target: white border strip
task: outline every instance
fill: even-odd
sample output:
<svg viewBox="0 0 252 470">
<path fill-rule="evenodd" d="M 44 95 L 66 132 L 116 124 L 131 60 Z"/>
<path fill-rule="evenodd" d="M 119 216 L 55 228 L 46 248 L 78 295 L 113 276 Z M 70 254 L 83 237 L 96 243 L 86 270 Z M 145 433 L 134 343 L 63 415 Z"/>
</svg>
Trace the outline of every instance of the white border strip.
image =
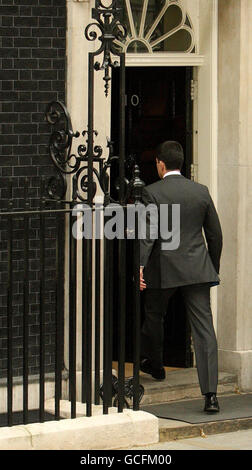
<svg viewBox="0 0 252 470">
<path fill-rule="evenodd" d="M 126 66 L 153 66 L 151 67 L 160 66 L 200 66 L 204 65 L 205 59 L 204 55 L 200 55 L 191 53 L 155 53 L 151 54 L 147 53 L 126 53 Z"/>
</svg>

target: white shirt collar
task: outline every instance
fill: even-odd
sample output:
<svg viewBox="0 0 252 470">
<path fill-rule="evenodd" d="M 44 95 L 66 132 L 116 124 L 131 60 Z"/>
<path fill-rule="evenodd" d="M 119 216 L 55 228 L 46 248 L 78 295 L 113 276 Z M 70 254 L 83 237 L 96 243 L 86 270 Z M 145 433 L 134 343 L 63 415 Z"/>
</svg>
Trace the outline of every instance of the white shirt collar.
<svg viewBox="0 0 252 470">
<path fill-rule="evenodd" d="M 181 172 L 178 170 L 172 170 L 174 171 L 169 171 L 164 174 L 163 178 L 167 177 L 165 176 L 174 175 L 181 175 Z"/>
</svg>

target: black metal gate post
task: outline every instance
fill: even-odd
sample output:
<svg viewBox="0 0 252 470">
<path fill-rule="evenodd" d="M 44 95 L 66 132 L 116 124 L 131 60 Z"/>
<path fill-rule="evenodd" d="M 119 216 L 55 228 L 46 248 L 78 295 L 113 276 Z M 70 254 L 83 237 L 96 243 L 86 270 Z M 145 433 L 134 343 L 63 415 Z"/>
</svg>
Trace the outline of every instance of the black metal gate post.
<svg viewBox="0 0 252 470">
<path fill-rule="evenodd" d="M 50 153 L 53 161 L 59 172 L 59 182 L 60 196 L 55 196 L 63 201 L 66 191 L 65 174 L 73 175 L 71 201 L 65 201 L 71 211 L 75 205 L 82 214 L 90 211 L 93 228 L 94 212 L 96 217 L 95 197 L 98 183 L 104 195 L 104 212 L 109 204 L 117 203 L 123 210 L 126 225 L 126 207 L 129 190 L 135 192 L 134 198 L 139 201 L 139 183 L 136 170 L 130 186 L 125 178 L 125 54 L 118 49 L 114 41 L 118 39 L 123 40 L 126 36 L 126 28 L 120 22 L 122 12 L 116 0 L 112 0 L 110 6 L 105 6 L 101 0 L 96 0 L 92 13 L 94 21 L 85 28 L 85 36 L 90 42 L 98 39 L 101 43 L 97 51 L 88 53 L 88 116 L 87 129 L 81 133 L 87 142 L 78 146 L 77 155 L 71 152 L 72 140 L 80 136 L 79 132 L 73 133 L 70 116 L 64 104 L 59 102 L 51 102 L 47 109 L 47 120 L 54 128 L 50 141 Z M 92 409 L 92 339 L 94 330 L 95 372 L 95 403 L 99 404 L 100 388 L 101 319 L 100 307 L 101 268 L 103 264 L 104 281 L 103 318 L 103 384 L 102 388 L 103 412 L 107 414 L 112 402 L 112 354 L 113 332 L 113 296 L 117 295 L 117 311 L 119 328 L 118 349 L 118 388 L 117 392 L 118 412 L 122 412 L 125 405 L 125 367 L 126 293 L 126 238 L 120 239 L 116 245 L 113 240 L 104 238 L 103 263 L 101 257 L 101 239 L 96 239 L 94 244 L 91 238 L 82 238 L 82 365 L 82 402 L 86 404 L 86 414 L 91 417 Z M 120 67 L 119 114 L 120 127 L 119 156 L 113 155 L 113 144 L 108 140 L 107 146 L 109 150 L 108 159 L 102 158 L 103 149 L 94 143 L 97 132 L 94 126 L 94 71 L 103 71 L 104 88 L 105 96 L 108 96 L 111 78 L 111 69 L 115 67 Z M 77 241 L 73 240 L 72 227 L 73 217 L 70 213 L 70 242 L 70 319 L 69 326 L 70 394 L 72 417 L 76 415 L 76 273 Z M 135 251 L 135 294 L 136 313 L 133 328 L 136 345 L 134 355 L 134 410 L 139 408 L 139 343 L 140 319 L 139 296 L 139 267 L 138 262 L 139 246 L 136 240 Z M 110 192 L 113 182 L 108 180 L 110 168 L 116 160 L 118 162 L 119 176 L 117 184 L 118 200 L 113 199 Z M 113 292 L 114 253 L 118 249 L 118 263 L 115 273 L 119 280 L 118 294 Z M 92 308 L 95 304 L 95 326 L 92 320 Z M 92 275 L 95 275 L 95 292 L 93 292 Z M 102 58 L 101 62 L 95 61 L 98 56 Z M 112 56 L 117 56 L 119 60 L 112 60 Z M 104 224 L 108 220 L 105 215 Z"/>
<path fill-rule="evenodd" d="M 39 301 L 40 309 L 39 313 L 40 319 L 40 377 L 39 401 L 40 417 L 40 422 L 44 422 L 45 409 L 44 411 L 45 391 L 45 262 L 44 264 L 45 256 L 45 217 L 44 213 L 45 205 L 45 200 L 44 196 L 45 184 L 44 180 L 42 179 L 40 191 L 40 210 L 39 223 L 40 245 L 40 266 L 39 279 L 40 283 L 39 292 Z"/>
<path fill-rule="evenodd" d="M 112 346 L 111 342 L 112 332 L 112 301 L 111 297 L 112 289 L 112 278 L 113 260 L 112 251 L 113 247 L 112 245 L 112 241 L 104 238 L 104 279 L 103 320 L 104 327 L 103 330 L 103 413 L 108 415 L 108 409 L 112 404 Z M 108 221 L 107 217 L 104 217 L 104 225 Z"/>
<path fill-rule="evenodd" d="M 83 284 L 82 282 L 83 290 L 82 295 L 83 301 L 82 320 L 83 328 L 82 335 L 83 333 L 82 350 L 82 401 L 86 403 L 86 412 L 87 416 L 91 416 L 92 410 L 92 333 L 93 329 L 92 322 L 92 303 L 93 299 L 92 278 L 92 272 L 93 262 L 92 264 L 93 248 L 92 239 L 87 239 L 83 238 L 82 249 L 82 259 L 83 264 L 82 268 Z M 90 211 L 92 222 L 93 220 L 93 216 L 92 209 L 88 208 L 89 213 Z"/>
<path fill-rule="evenodd" d="M 118 331 L 119 335 L 118 342 L 119 346 L 118 357 L 118 411 L 122 413 L 124 406 L 124 395 L 125 373 L 125 351 L 126 307 L 126 246 L 125 239 L 119 239 L 119 253 L 118 257 L 119 263 L 118 267 L 119 279 L 119 297 L 118 301 L 119 329 Z M 120 57 L 120 104 L 119 111 L 120 115 L 119 148 L 119 180 L 120 184 L 119 195 L 119 201 L 122 206 L 125 204 L 125 54 L 121 52 Z M 125 222 L 126 220 L 126 212 L 124 208 L 124 226 L 126 226 Z"/>
<path fill-rule="evenodd" d="M 62 279 L 64 279 L 64 272 L 62 262 L 64 259 L 64 241 L 62 229 L 65 224 L 65 218 L 63 213 L 59 212 L 56 218 L 56 242 L 55 279 L 55 417 L 58 421 L 60 418 L 60 401 L 62 393 L 62 378 L 63 362 L 64 344 L 63 346 L 64 331 L 63 327 L 64 323 L 64 304 L 62 300 Z M 58 201 L 58 209 L 61 210 L 61 201 Z"/>
<path fill-rule="evenodd" d="M 141 321 L 140 298 L 140 242 L 139 237 L 140 215 L 138 211 L 138 207 L 141 202 L 142 191 L 144 184 L 139 175 L 139 169 L 137 165 L 135 165 L 132 183 L 132 190 L 135 207 L 135 234 L 133 255 L 134 257 L 134 310 L 133 333 L 134 342 L 133 343 L 133 410 L 139 410 L 140 392 L 139 374 L 140 366 L 140 333 Z"/>
<path fill-rule="evenodd" d="M 13 356 L 12 352 L 13 346 L 13 334 L 12 325 L 13 321 L 12 308 L 12 287 L 13 277 L 12 273 L 13 267 L 13 241 L 12 237 L 13 231 L 13 226 L 12 217 L 10 213 L 7 218 L 8 234 L 7 250 L 8 254 L 8 267 L 7 290 L 7 323 L 8 333 L 7 344 L 8 352 L 7 375 L 7 406 L 8 422 L 8 426 L 12 426 L 13 420 L 12 421 L 13 399 Z M 9 200 L 8 205 L 9 213 L 12 209 L 13 204 L 12 193 L 12 179 L 9 182 Z"/>
<path fill-rule="evenodd" d="M 119 24 L 120 16 L 120 11 L 117 7 L 117 2 L 113 0 L 109 6 L 105 6 L 100 0 L 96 0 L 94 9 L 92 9 L 92 16 L 97 22 L 87 26 L 85 33 L 88 40 L 96 40 L 97 34 L 94 30 L 90 32 L 90 28 L 97 27 L 101 32 L 99 39 L 102 42 L 100 48 L 95 52 L 89 54 L 89 88 L 88 111 L 88 188 L 90 196 L 91 194 L 93 181 L 90 177 L 92 172 L 92 162 L 94 154 L 93 143 L 93 114 L 94 70 L 104 70 L 105 91 L 105 95 L 108 95 L 111 68 L 119 66 L 119 62 L 113 62 L 111 58 L 111 53 L 120 57 L 120 107 L 119 111 L 120 127 L 119 158 L 119 204 L 124 205 L 126 196 L 124 172 L 125 160 L 125 54 L 119 51 L 115 48 L 114 40 L 126 34 L 125 27 Z M 111 262 L 112 256 L 112 243 L 108 240 L 104 240 L 104 263 L 106 267 L 104 282 L 104 346 L 103 350 L 104 354 L 104 380 L 103 401 L 104 413 L 108 413 L 108 408 L 112 403 L 112 294 L 113 284 L 112 280 L 113 270 L 113 266 Z M 126 268 L 125 259 L 125 240 L 119 240 L 119 264 L 118 268 L 119 282 L 118 313 L 120 328 L 120 332 L 118 370 L 118 394 L 119 400 L 118 411 L 122 412 L 124 404 L 124 394 L 125 332 L 125 288 L 126 284 L 125 273 Z M 103 61 L 94 63 L 94 57 L 103 54 Z M 89 204 L 92 198 L 88 197 Z M 111 166 L 109 161 L 107 167 Z"/>
<path fill-rule="evenodd" d="M 69 320 L 69 395 L 71 403 L 71 418 L 76 418 L 76 293 L 77 275 L 76 271 L 77 263 L 77 254 L 76 239 L 72 235 L 73 220 L 72 211 L 73 208 L 71 203 L 70 208 L 71 210 L 69 214 L 69 245 L 70 249 L 69 256 Z"/>
</svg>

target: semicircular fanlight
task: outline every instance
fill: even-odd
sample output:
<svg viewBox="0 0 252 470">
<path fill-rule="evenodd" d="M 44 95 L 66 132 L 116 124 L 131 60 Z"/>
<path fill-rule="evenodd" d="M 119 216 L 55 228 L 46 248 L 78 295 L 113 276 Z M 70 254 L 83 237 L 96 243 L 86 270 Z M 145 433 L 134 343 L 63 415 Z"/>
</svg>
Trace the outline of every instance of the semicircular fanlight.
<svg viewBox="0 0 252 470">
<path fill-rule="evenodd" d="M 125 52 L 158 52 L 162 51 L 169 52 L 195 52 L 196 47 L 194 33 L 191 21 L 180 0 L 120 0 L 119 3 L 123 11 L 123 23 L 126 25 L 128 33 L 124 41 L 115 40 L 115 43 Z"/>
</svg>

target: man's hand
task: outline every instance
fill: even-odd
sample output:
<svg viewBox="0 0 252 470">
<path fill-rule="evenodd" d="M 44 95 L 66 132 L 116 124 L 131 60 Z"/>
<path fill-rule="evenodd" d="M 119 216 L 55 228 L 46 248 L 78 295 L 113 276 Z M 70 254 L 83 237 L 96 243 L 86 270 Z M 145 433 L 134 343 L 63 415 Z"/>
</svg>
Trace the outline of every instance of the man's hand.
<svg viewBox="0 0 252 470">
<path fill-rule="evenodd" d="M 146 287 L 145 280 L 144 282 L 143 275 L 143 269 L 145 268 L 141 267 L 140 268 L 140 291 L 143 291 Z"/>
</svg>

